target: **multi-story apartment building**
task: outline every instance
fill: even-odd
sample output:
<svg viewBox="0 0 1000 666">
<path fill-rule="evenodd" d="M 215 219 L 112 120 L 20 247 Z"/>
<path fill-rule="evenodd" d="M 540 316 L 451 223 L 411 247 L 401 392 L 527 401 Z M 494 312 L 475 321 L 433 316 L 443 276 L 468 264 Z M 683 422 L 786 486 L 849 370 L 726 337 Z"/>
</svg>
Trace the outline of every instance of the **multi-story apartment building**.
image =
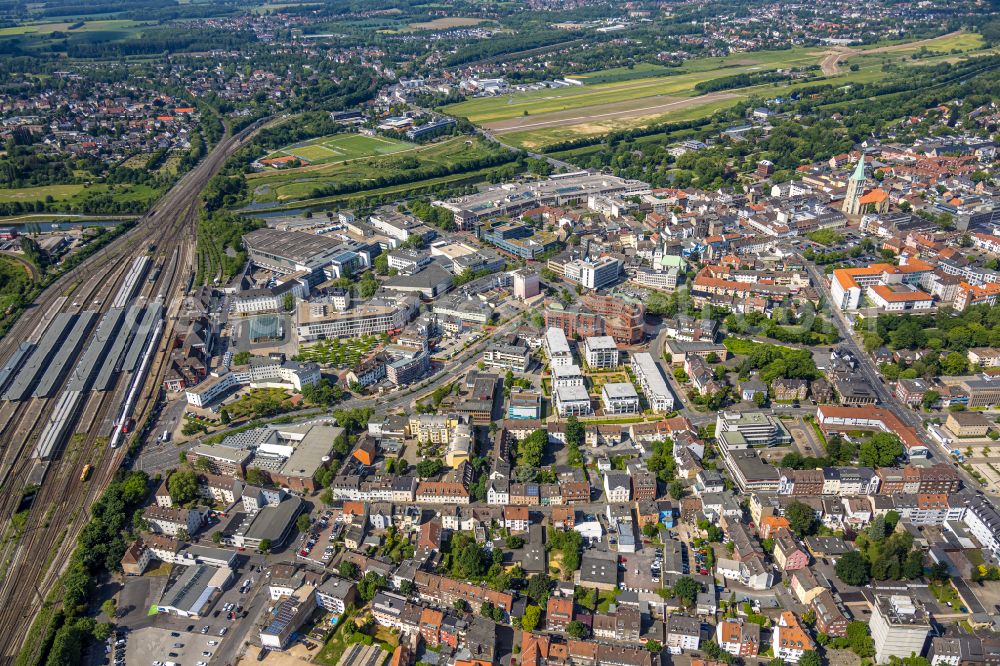
<svg viewBox="0 0 1000 666">
<path fill-rule="evenodd" d="M 681 654 L 685 651 L 697 651 L 700 646 L 701 622 L 699 618 L 671 614 L 667 621 L 665 646 L 671 654 Z"/>
<path fill-rule="evenodd" d="M 409 435 L 422 443 L 447 444 L 451 439 L 455 430 L 460 424 L 467 423 L 468 419 L 463 415 L 451 413 L 443 414 L 416 414 L 410 417 L 408 427 Z"/>
<path fill-rule="evenodd" d="M 600 369 L 617 367 L 619 363 L 619 351 L 617 345 L 613 337 L 608 336 L 593 336 L 585 339 L 584 344 L 585 354 L 587 365 L 591 368 Z"/>
<path fill-rule="evenodd" d="M 716 628 L 716 642 L 725 652 L 738 657 L 755 657 L 760 651 L 760 626 L 756 624 L 747 622 L 740 618 L 728 618 L 720 621 Z"/>
<path fill-rule="evenodd" d="M 526 372 L 530 361 L 530 351 L 525 345 L 493 344 L 483 352 L 483 364 L 487 367 L 494 368 L 507 369 L 517 372 Z"/>
<path fill-rule="evenodd" d="M 554 327 L 548 327 L 543 342 L 543 347 L 546 355 L 549 360 L 550 367 L 565 366 L 573 365 L 573 357 L 565 331 L 560 328 Z"/>
<path fill-rule="evenodd" d="M 816 627 L 818 631 L 832 637 L 845 637 L 850 620 L 837 602 L 829 589 L 823 589 L 817 595 L 813 597 L 810 605 L 816 616 Z"/>
<path fill-rule="evenodd" d="M 605 383 L 601 390 L 602 405 L 605 414 L 631 414 L 640 412 L 640 401 L 634 386 L 629 381 L 619 383 Z"/>
<path fill-rule="evenodd" d="M 776 658 L 780 658 L 787 663 L 797 663 L 804 653 L 813 649 L 813 644 L 807 632 L 800 624 L 797 617 L 789 611 L 783 611 L 780 616 L 777 625 L 772 631 L 772 651 Z"/>
<path fill-rule="evenodd" d="M 674 396 L 668 385 L 660 365 L 651 354 L 644 352 L 631 354 L 631 367 L 639 386 L 646 398 L 651 409 L 658 412 L 668 412 L 673 410 L 675 402 Z"/>
<path fill-rule="evenodd" d="M 893 656 L 903 659 L 913 655 L 923 655 L 925 646 L 931 627 L 928 615 L 922 605 L 905 595 L 889 595 L 876 594 L 874 598 L 874 608 L 869 626 L 876 650 L 875 661 L 878 665 L 888 663 Z"/>
</svg>

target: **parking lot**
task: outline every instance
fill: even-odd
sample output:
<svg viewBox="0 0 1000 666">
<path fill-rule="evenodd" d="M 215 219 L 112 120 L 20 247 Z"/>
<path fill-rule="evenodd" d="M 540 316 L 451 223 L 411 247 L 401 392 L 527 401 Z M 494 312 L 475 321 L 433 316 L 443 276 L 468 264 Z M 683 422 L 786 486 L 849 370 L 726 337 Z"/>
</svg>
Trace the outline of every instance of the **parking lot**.
<svg viewBox="0 0 1000 666">
<path fill-rule="evenodd" d="M 338 515 L 334 518 L 331 511 L 327 511 L 320 515 L 318 520 L 314 522 L 309 532 L 305 534 L 301 534 L 295 544 L 296 558 L 324 567 L 330 563 L 334 554 L 334 542 L 343 529 L 342 516 Z"/>
<path fill-rule="evenodd" d="M 125 662 L 128 666 L 149 664 L 153 666 L 167 662 L 174 662 L 186 666 L 207 664 L 221 640 L 217 635 L 198 633 L 201 631 L 189 632 L 157 627 L 146 627 L 128 634 L 125 656 Z"/>
<path fill-rule="evenodd" d="M 163 592 L 168 580 L 166 576 L 128 577 L 120 596 L 124 616 L 120 625 L 129 629 L 125 635 L 124 660 L 118 662 L 119 666 L 171 661 L 186 666 L 194 666 L 199 662 L 208 662 L 211 658 L 203 652 L 213 653 L 248 610 L 242 606 L 249 606 L 254 590 L 258 588 L 267 573 L 261 571 L 263 556 L 241 557 L 231 583 L 205 612 L 204 616 L 198 619 L 168 614 L 150 614 Z M 110 660 L 113 664 L 118 653 L 112 653 Z"/>
<path fill-rule="evenodd" d="M 620 555 L 620 568 L 624 566 L 622 588 L 627 590 L 652 593 L 661 588 L 661 575 L 654 575 L 653 566 L 658 557 L 662 557 L 656 548 L 647 548 L 639 552 Z"/>
</svg>

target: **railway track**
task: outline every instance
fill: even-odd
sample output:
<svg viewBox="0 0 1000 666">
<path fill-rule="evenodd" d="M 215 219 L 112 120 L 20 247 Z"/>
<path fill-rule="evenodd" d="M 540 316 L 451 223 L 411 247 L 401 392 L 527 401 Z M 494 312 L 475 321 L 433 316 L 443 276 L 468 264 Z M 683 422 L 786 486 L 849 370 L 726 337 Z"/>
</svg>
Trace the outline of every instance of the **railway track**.
<svg viewBox="0 0 1000 666">
<path fill-rule="evenodd" d="M 19 534 L 0 543 L 0 664 L 11 663 L 23 645 L 30 622 L 40 608 L 45 595 L 64 570 L 92 504 L 118 471 L 127 452 L 127 441 L 117 448 L 108 447 L 106 440 L 134 376 L 122 372 L 111 391 L 88 393 L 73 421 L 70 433 L 42 466 L 40 486 Z M 174 186 L 137 225 L 50 286 L 30 309 L 39 315 L 22 317 L 0 343 L 0 359 L 9 356 L 20 340 L 35 332 L 41 313 L 93 310 L 106 314 L 117 291 L 119 280 L 135 258 L 155 243 L 151 263 L 163 266 L 154 280 L 143 285 L 135 301 L 160 302 L 165 308 L 175 304 L 193 267 L 195 236 L 201 190 L 228 158 L 263 124 L 259 123 L 221 141 L 205 159 Z M 39 462 L 32 457 L 33 447 L 59 396 L 47 399 L 34 398 L 20 403 L 0 404 L 0 489 L 0 512 L 7 534 L 13 529 L 12 517 L 21 502 L 21 489 L 39 475 Z M 132 412 L 138 424 L 155 408 L 174 324 L 167 311 L 162 334 Z M 94 469 L 88 482 L 80 479 L 80 467 L 89 461 Z"/>
</svg>

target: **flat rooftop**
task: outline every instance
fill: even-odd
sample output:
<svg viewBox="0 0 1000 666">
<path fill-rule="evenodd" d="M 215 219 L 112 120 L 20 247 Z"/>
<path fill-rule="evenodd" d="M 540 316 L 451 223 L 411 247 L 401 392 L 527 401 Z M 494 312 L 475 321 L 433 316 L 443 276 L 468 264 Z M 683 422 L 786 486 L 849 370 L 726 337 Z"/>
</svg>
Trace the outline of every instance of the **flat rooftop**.
<svg viewBox="0 0 1000 666">
<path fill-rule="evenodd" d="M 243 237 L 248 248 L 287 258 L 296 262 L 306 262 L 318 255 L 327 253 L 343 245 L 342 241 L 322 235 L 296 231 L 285 231 L 268 228 L 264 228 L 250 232 Z"/>
</svg>

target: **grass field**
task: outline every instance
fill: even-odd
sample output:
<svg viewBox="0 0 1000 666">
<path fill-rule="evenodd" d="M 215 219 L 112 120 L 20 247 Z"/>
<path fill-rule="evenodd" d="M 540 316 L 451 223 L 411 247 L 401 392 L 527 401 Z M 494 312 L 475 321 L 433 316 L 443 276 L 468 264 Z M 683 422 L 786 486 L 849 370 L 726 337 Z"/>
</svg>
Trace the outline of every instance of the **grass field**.
<svg viewBox="0 0 1000 666">
<path fill-rule="evenodd" d="M 638 63 L 631 67 L 622 67 L 603 70 L 567 77 L 572 79 L 582 81 L 588 85 L 626 81 L 653 76 L 667 76 L 676 72 L 678 68 L 674 68 L 650 63 Z"/>
<path fill-rule="evenodd" d="M 716 111 L 731 106 L 738 97 L 730 94 L 698 101 L 698 97 L 684 102 L 691 102 L 681 109 L 665 112 L 655 110 L 625 118 L 615 115 L 597 118 L 592 118 L 581 124 L 543 127 L 506 133 L 502 134 L 504 142 L 519 147 L 532 150 L 556 143 L 585 137 L 606 134 L 615 130 L 629 129 L 654 124 L 660 122 L 677 122 L 709 116 Z"/>
<path fill-rule="evenodd" d="M 976 34 L 957 32 L 936 38 L 911 42 L 889 42 L 843 51 L 838 67 L 835 61 L 828 71 L 825 63 L 834 51 L 822 48 L 796 48 L 785 50 L 734 54 L 726 57 L 693 59 L 676 68 L 644 63 L 631 68 L 614 68 L 570 77 L 585 82 L 582 86 L 519 92 L 503 96 L 471 99 L 446 107 L 448 113 L 465 117 L 503 137 L 505 142 L 525 149 L 540 149 L 557 142 L 605 134 L 611 131 L 707 117 L 750 95 L 778 96 L 821 82 L 837 85 L 877 81 L 883 77 L 882 66 L 887 60 L 917 65 L 984 52 L 982 37 Z M 806 80 L 771 83 L 701 95 L 694 88 L 700 83 L 743 73 L 819 65 L 822 60 L 828 76 Z M 909 57 L 922 50 L 942 55 L 914 60 Z M 845 65 L 856 65 L 860 68 L 853 72 Z"/>
<path fill-rule="evenodd" d="M 403 149 L 397 152 L 373 157 L 351 159 L 278 171 L 267 171 L 249 175 L 248 182 L 253 191 L 253 200 L 258 203 L 281 203 L 310 198 L 317 187 L 336 184 L 351 184 L 431 166 L 449 166 L 483 157 L 503 149 L 494 144 L 478 138 L 472 139 L 456 138 L 438 143 Z"/>
<path fill-rule="evenodd" d="M 69 30 L 74 22 L 55 22 L 32 24 L 28 24 L 0 29 L 0 37 L 32 34 L 43 35 L 50 34 L 54 32 L 89 32 L 111 30 L 118 30 L 136 27 L 141 24 L 131 20 L 100 20 L 96 21 L 87 21 L 80 27 Z"/>
<path fill-rule="evenodd" d="M 157 193 L 154 189 L 145 185 L 118 185 L 96 184 L 87 186 L 82 184 L 63 184 L 26 188 L 0 189 L 0 203 L 14 203 L 52 202 L 65 205 L 64 212 L 78 211 L 86 198 L 112 192 L 117 200 L 124 202 L 151 200 Z"/>
<path fill-rule="evenodd" d="M 6 189 L 0 189 L 0 203 L 45 201 L 50 196 L 57 201 L 70 199 L 84 189 L 84 184 L 68 184 L 66 185 L 53 185 L 37 187 Z"/>
<path fill-rule="evenodd" d="M 341 162 L 348 160 L 389 154 L 409 149 L 416 148 L 415 144 L 379 136 L 371 137 L 358 134 L 338 134 L 322 137 L 280 149 L 268 155 L 268 158 L 287 156 L 293 156 L 311 164 L 321 164 Z"/>
<path fill-rule="evenodd" d="M 443 186 L 456 186 L 468 183 L 479 183 L 485 179 L 494 168 L 486 168 L 478 170 L 422 180 L 410 183 L 366 190 L 360 192 L 313 198 L 284 202 L 274 202 L 273 206 L 259 207 L 247 212 L 261 212 L 297 209 L 305 207 L 322 207 L 331 208 L 360 206 L 376 200 L 397 200 L 420 195 Z"/>
<path fill-rule="evenodd" d="M 443 17 L 428 21 L 408 24 L 407 31 L 430 30 L 441 30 L 459 27 L 463 27 L 474 26 L 484 22 L 486 19 L 467 17 Z"/>
<path fill-rule="evenodd" d="M 735 74 L 776 68 L 808 65 L 817 63 L 822 50 L 801 48 L 781 51 L 738 54 L 721 58 L 709 58 L 692 60 L 677 68 L 642 69 L 648 76 L 631 80 L 622 80 L 623 72 L 621 68 L 572 77 L 585 81 L 592 80 L 604 82 L 554 89 L 544 89 L 503 96 L 471 99 L 445 108 L 446 113 L 466 117 L 473 123 L 487 125 L 506 119 L 543 114 L 657 96 L 672 96 L 689 97 L 695 95 L 694 86 L 699 83 Z"/>
</svg>

